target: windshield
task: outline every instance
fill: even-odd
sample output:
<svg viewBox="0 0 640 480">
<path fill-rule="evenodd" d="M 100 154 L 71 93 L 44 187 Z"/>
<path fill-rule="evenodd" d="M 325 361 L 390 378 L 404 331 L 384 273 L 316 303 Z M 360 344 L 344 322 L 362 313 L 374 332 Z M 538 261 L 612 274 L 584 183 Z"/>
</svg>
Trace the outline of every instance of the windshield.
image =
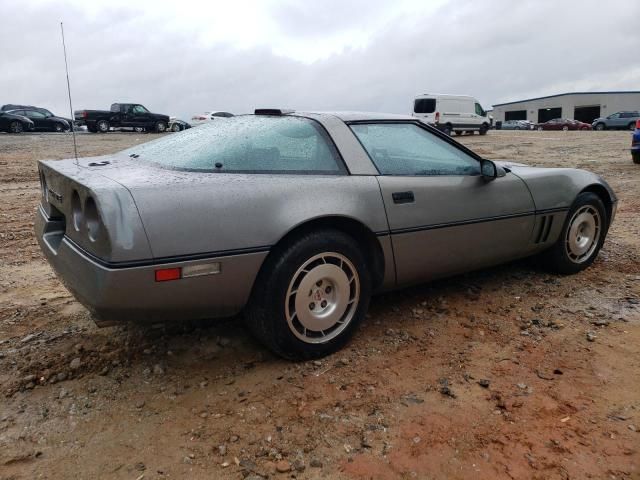
<svg viewBox="0 0 640 480">
<path fill-rule="evenodd" d="M 152 162 L 167 168 L 194 171 L 273 173 L 306 173 L 339 174 L 344 173 L 345 169 L 337 151 L 324 129 L 316 122 L 310 119 L 288 116 L 274 117 L 246 115 L 230 118 L 224 122 L 213 122 L 203 125 L 125 150 L 126 153 L 140 160 Z"/>
</svg>

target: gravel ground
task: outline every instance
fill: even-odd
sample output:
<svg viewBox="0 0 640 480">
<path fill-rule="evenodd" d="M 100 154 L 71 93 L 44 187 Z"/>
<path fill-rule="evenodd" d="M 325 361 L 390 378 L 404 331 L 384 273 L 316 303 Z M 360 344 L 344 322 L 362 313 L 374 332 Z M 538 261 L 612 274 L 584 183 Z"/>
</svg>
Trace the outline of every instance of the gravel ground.
<svg viewBox="0 0 640 480">
<path fill-rule="evenodd" d="M 628 132 L 491 132 L 486 136 L 463 136 L 460 140 L 488 158 L 540 165 L 588 168 L 604 176 L 620 196 L 618 215 L 603 249 L 592 268 L 570 278 L 543 273 L 533 261 L 524 261 L 377 297 L 356 337 L 343 351 L 320 361 L 292 363 L 274 357 L 249 338 L 239 319 L 148 327 L 122 326 L 99 329 L 55 277 L 39 251 L 33 233 L 33 218 L 39 195 L 36 160 L 71 157 L 71 139 L 65 135 L 0 135 L 0 359 L 0 479 L 67 478 L 163 479 L 168 478 L 350 478 L 365 479 L 408 478 L 497 479 L 640 478 L 640 168 L 630 162 Z M 80 155 L 103 155 L 156 137 L 149 134 L 78 135 Z"/>
</svg>

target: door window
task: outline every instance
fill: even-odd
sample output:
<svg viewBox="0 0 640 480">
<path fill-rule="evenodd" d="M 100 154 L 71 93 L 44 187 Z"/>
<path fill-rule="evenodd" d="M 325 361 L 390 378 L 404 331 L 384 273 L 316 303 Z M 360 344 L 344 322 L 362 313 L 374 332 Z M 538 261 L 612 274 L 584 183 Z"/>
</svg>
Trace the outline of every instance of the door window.
<svg viewBox="0 0 640 480">
<path fill-rule="evenodd" d="M 37 111 L 31 110 L 27 110 L 26 112 L 26 116 L 29 118 L 37 119 L 41 119 L 45 118 L 45 115 L 42 113 Z"/>
<path fill-rule="evenodd" d="M 444 140 L 413 123 L 397 123 L 393 124 L 359 124 L 351 125 L 352 130 L 367 152 L 378 170 L 383 175 L 425 176 L 432 175 L 480 175 L 480 170 L 478 161 Z"/>
<path fill-rule="evenodd" d="M 134 107 L 133 105 L 132 112 L 135 114 L 144 114 L 148 113 L 148 110 L 144 107 L 140 105 L 135 105 Z"/>
<path fill-rule="evenodd" d="M 414 103 L 414 113 L 423 114 L 429 114 L 434 112 L 436 108 L 436 99 L 416 99 Z"/>
</svg>

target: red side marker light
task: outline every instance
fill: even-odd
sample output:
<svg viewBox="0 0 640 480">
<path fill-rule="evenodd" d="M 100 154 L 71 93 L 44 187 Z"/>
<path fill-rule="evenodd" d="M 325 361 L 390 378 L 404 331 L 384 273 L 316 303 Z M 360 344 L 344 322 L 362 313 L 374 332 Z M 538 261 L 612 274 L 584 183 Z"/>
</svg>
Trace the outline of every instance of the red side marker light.
<svg viewBox="0 0 640 480">
<path fill-rule="evenodd" d="M 181 268 L 167 268 L 155 270 L 155 282 L 162 282 L 166 281 L 177 280 L 181 278 Z"/>
</svg>

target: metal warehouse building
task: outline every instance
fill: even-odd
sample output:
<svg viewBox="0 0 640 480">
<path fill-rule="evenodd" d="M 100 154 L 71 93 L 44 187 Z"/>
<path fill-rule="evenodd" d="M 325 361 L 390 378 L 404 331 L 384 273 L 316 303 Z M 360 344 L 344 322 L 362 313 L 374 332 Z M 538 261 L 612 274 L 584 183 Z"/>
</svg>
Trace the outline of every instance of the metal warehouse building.
<svg viewBox="0 0 640 480">
<path fill-rule="evenodd" d="M 616 112 L 628 110 L 640 110 L 640 91 L 613 91 L 611 92 L 583 92 L 567 93 L 493 105 L 493 114 L 494 122 L 512 120 L 528 120 L 535 123 L 541 123 L 556 118 L 568 118 L 590 123 L 596 118 L 607 116 Z"/>
</svg>

